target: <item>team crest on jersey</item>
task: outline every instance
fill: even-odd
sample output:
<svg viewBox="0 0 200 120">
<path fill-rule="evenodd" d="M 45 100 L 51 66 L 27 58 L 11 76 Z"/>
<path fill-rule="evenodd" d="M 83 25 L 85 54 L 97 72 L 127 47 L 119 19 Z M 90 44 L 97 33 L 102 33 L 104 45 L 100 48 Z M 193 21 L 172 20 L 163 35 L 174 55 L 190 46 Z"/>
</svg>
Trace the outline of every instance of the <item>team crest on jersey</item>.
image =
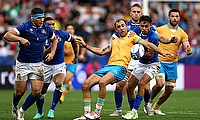
<svg viewBox="0 0 200 120">
<path fill-rule="evenodd" d="M 120 40 L 120 43 L 123 43 L 124 41 L 125 40 Z"/>
<path fill-rule="evenodd" d="M 46 34 L 46 30 L 44 28 L 42 31 L 43 34 Z"/>
<path fill-rule="evenodd" d="M 61 41 L 61 39 L 57 34 L 56 37 L 58 40 L 59 41 Z"/>
</svg>

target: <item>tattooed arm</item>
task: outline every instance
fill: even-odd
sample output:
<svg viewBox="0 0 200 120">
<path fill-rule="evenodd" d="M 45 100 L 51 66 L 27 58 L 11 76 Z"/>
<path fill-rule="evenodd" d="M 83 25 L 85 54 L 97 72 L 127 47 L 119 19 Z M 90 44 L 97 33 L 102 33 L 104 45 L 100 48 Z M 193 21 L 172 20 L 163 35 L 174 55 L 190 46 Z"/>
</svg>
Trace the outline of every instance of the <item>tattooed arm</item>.
<svg viewBox="0 0 200 120">
<path fill-rule="evenodd" d="M 101 56 L 107 54 L 111 52 L 111 44 L 109 44 L 106 46 L 102 48 L 94 47 L 87 44 L 82 40 L 80 39 L 76 39 L 76 42 L 84 47 L 88 50 L 94 53 L 95 54 L 96 54 Z"/>
</svg>

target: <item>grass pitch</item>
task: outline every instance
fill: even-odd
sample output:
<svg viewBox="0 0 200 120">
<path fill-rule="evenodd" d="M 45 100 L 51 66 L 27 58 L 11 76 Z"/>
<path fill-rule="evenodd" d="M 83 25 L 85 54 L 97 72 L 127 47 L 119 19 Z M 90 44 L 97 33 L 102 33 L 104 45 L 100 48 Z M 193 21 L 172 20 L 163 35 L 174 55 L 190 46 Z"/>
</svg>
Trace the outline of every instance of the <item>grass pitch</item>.
<svg viewBox="0 0 200 120">
<path fill-rule="evenodd" d="M 142 108 L 143 110 L 143 104 L 138 111 L 139 116 L 139 120 L 200 120 L 200 90 L 186 90 L 184 91 L 175 91 L 167 101 L 162 105 L 161 110 L 168 115 L 164 116 L 159 116 L 157 115 L 150 117 L 143 113 Z M 72 120 L 77 117 L 78 117 L 83 114 L 83 110 L 82 93 L 81 91 L 71 91 L 71 93 L 66 95 L 66 99 L 65 99 L 64 103 L 60 104 L 57 105 L 55 113 L 55 117 L 54 120 Z M 11 105 L 13 90 L 0 90 L 0 120 L 12 120 L 11 107 Z M 114 95 L 113 91 L 108 91 L 106 97 L 105 104 L 103 107 L 102 114 L 102 118 L 100 119 L 107 120 L 120 120 L 123 118 L 119 117 L 109 117 L 109 114 L 115 111 L 114 99 Z M 46 116 L 48 111 L 51 104 L 52 96 L 53 92 L 49 92 L 46 94 L 44 108 L 45 116 L 40 120 L 49 120 Z M 25 113 L 25 120 L 31 120 L 36 113 L 37 111 L 35 103 L 34 105 L 29 108 Z M 94 110 L 97 98 L 98 91 L 92 91 L 92 110 Z M 128 109 L 129 111 L 129 106 L 127 101 L 127 97 L 125 94 L 123 104 L 123 115 Z M 24 102 L 26 97 L 30 92 L 31 91 L 26 91 L 26 93 L 21 100 L 19 106 L 21 107 L 22 103 Z"/>
</svg>

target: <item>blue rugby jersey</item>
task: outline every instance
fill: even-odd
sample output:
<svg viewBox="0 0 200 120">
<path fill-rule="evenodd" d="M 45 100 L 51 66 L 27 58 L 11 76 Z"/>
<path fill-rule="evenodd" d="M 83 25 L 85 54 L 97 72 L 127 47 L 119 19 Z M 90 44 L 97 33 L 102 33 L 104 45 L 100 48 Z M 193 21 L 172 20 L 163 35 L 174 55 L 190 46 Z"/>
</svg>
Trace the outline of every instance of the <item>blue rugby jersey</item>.
<svg viewBox="0 0 200 120">
<path fill-rule="evenodd" d="M 27 63 L 31 63 L 42 62 L 43 60 L 44 42 L 45 44 L 46 39 L 48 39 L 52 38 L 54 34 L 49 26 L 45 24 L 44 23 L 41 27 L 37 28 L 32 24 L 31 20 L 28 21 L 23 23 L 24 24 L 19 25 L 15 28 L 14 29 L 18 34 L 19 36 L 24 38 L 28 40 L 30 42 L 30 46 L 25 46 L 20 43 L 19 46 L 20 49 L 18 55 L 17 60 L 21 62 Z"/>
<path fill-rule="evenodd" d="M 56 52 L 53 59 L 52 60 L 47 62 L 48 61 L 44 61 L 44 63 L 48 65 L 52 65 L 59 64 L 64 62 L 64 42 L 66 41 L 70 42 L 72 36 L 68 32 L 60 30 L 54 30 L 54 32 L 56 36 L 56 37 L 58 40 Z M 50 41 L 48 38 L 45 43 L 45 48 L 48 48 L 50 45 Z"/>
<path fill-rule="evenodd" d="M 131 19 L 130 21 L 129 21 L 127 21 L 126 24 L 128 27 L 128 31 L 133 30 L 134 32 L 134 29 L 140 26 L 139 22 L 138 24 L 134 24 Z M 119 38 L 119 34 L 116 32 L 114 32 L 112 36 L 112 37 L 117 38 Z M 154 31 L 156 31 L 156 29 L 152 26 L 150 29 Z"/>
<path fill-rule="evenodd" d="M 136 27 L 133 31 L 139 36 L 143 39 L 148 41 L 149 42 L 153 43 L 154 45 L 158 46 L 159 42 L 158 41 L 158 37 L 154 30 L 152 29 L 150 29 L 150 30 L 146 35 L 142 34 L 141 29 L 140 31 L 140 27 Z M 152 58 L 148 59 L 143 58 L 143 57 L 139 59 L 139 63 L 140 62 L 144 64 L 149 64 L 155 62 L 159 62 L 158 55 L 157 51 L 156 53 L 155 51 L 154 54 Z"/>
</svg>

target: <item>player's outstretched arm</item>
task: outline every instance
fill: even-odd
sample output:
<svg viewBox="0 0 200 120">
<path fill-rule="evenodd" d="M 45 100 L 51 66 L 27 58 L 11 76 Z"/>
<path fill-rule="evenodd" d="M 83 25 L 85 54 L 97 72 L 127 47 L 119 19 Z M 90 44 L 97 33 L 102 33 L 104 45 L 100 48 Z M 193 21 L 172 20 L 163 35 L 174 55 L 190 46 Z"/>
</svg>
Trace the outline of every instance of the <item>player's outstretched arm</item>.
<svg viewBox="0 0 200 120">
<path fill-rule="evenodd" d="M 102 56 L 103 55 L 107 54 L 111 52 L 111 49 L 110 44 L 105 47 L 101 48 L 91 46 L 87 44 L 81 39 L 76 39 L 76 42 L 84 47 L 88 50 L 94 53 L 95 54 Z"/>
<path fill-rule="evenodd" d="M 139 41 L 138 43 L 143 45 L 144 46 L 149 49 L 151 49 L 159 54 L 160 54 L 164 56 L 168 55 L 173 56 L 172 54 L 168 52 L 164 52 L 160 50 L 157 46 L 152 43 L 148 42 L 144 40 Z"/>
</svg>

